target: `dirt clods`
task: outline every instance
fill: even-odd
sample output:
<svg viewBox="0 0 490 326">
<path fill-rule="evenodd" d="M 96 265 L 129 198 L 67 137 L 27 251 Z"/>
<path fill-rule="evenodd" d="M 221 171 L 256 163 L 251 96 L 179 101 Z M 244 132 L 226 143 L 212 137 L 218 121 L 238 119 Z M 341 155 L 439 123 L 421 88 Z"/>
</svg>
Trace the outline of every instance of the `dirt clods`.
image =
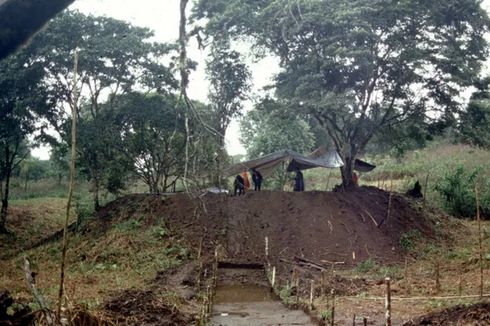
<svg viewBox="0 0 490 326">
<path fill-rule="evenodd" d="M 425 316 L 420 317 L 412 322 L 405 323 L 404 326 L 431 325 L 437 326 L 440 325 L 452 326 L 473 325 L 477 326 L 482 325 L 490 325 L 490 303 L 480 303 L 470 306 L 460 305 L 437 312 L 431 313 Z"/>
</svg>

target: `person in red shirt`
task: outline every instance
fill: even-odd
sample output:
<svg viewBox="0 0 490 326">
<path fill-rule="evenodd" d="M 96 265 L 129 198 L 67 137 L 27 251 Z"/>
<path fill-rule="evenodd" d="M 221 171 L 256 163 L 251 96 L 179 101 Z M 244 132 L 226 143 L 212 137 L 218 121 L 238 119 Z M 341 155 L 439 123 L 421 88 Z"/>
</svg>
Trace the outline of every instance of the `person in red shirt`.
<svg viewBox="0 0 490 326">
<path fill-rule="evenodd" d="M 240 174 L 244 181 L 243 183 L 244 185 L 244 192 L 246 192 L 250 186 L 250 181 L 249 179 L 247 170 L 242 170 L 244 171 Z"/>
<path fill-rule="evenodd" d="M 352 183 L 354 186 L 358 186 L 359 179 L 358 175 L 354 172 L 353 171 L 352 178 Z"/>
</svg>

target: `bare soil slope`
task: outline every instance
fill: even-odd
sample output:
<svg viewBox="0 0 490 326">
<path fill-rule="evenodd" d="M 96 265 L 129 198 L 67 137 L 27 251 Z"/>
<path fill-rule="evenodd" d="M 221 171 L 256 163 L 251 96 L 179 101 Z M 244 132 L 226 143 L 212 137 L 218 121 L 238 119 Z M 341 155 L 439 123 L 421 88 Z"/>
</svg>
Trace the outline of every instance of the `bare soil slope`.
<svg viewBox="0 0 490 326">
<path fill-rule="evenodd" d="M 400 261 L 403 251 L 400 245 L 400 237 L 414 230 L 427 238 L 434 237 L 433 226 L 409 200 L 397 193 L 392 196 L 390 214 L 387 214 L 389 197 L 387 192 L 371 187 L 363 187 L 349 192 L 306 192 L 298 193 L 265 191 L 248 193 L 244 196 L 235 197 L 209 194 L 195 199 L 183 194 L 168 197 L 136 195 L 124 197 L 110 204 L 101 211 L 97 230 L 104 230 L 99 223 L 114 223 L 114 219 L 122 219 L 139 214 L 144 214 L 146 223 L 152 223 L 151 219 L 163 219 L 169 228 L 183 235 L 191 247 L 197 248 L 202 239 L 204 253 L 212 253 L 218 245 L 221 260 L 233 262 L 263 262 L 265 251 L 265 237 L 269 237 L 269 253 L 271 261 L 292 259 L 296 256 L 318 261 L 342 261 L 347 266 L 351 266 L 370 258 L 385 263 Z"/>
</svg>

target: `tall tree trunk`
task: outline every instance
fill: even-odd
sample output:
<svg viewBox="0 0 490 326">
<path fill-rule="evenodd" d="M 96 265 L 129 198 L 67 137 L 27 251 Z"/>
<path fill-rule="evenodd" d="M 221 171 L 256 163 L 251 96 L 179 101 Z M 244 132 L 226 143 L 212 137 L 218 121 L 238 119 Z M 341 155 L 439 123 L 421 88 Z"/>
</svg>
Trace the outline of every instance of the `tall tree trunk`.
<svg viewBox="0 0 490 326">
<path fill-rule="evenodd" d="M 345 190 L 353 186 L 353 179 L 352 181 L 354 164 L 355 159 L 352 158 L 352 155 L 351 157 L 347 157 L 343 158 L 344 162 L 344 166 L 341 167 L 342 186 Z"/>
<path fill-rule="evenodd" d="M 8 207 L 9 189 L 11 173 L 11 171 L 10 167 L 7 167 L 7 169 L 5 177 L 5 185 L 3 193 L 1 210 L 0 211 L 0 233 L 4 234 L 8 233 L 8 231 L 6 227 L 6 221 L 8 213 Z"/>
<path fill-rule="evenodd" d="M 216 160 L 216 170 L 215 174 L 214 179 L 215 184 L 222 188 L 223 183 L 225 182 L 222 171 L 227 158 L 227 153 L 225 147 L 225 132 L 224 128 L 220 128 L 218 129 L 219 135 L 218 133 L 219 140 L 218 144 L 219 144 L 218 156 Z"/>
</svg>

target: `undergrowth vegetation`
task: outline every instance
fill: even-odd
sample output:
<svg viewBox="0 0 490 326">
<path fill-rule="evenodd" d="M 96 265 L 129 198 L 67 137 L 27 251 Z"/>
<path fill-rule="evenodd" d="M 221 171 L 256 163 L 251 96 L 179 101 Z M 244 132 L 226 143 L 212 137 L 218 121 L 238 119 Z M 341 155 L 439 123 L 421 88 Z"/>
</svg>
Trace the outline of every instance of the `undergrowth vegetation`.
<svg viewBox="0 0 490 326">
<path fill-rule="evenodd" d="M 87 217 L 77 232 L 69 234 L 69 248 L 67 256 L 67 266 L 66 295 L 71 302 L 83 303 L 90 308 L 97 307 L 110 296 L 121 290 L 143 288 L 151 282 L 159 271 L 163 271 L 178 265 L 189 258 L 190 253 L 184 244 L 170 232 L 162 221 L 158 219 L 148 224 L 150 219 L 143 214 L 135 216 L 122 216 L 113 224 L 109 224 L 105 230 L 96 219 Z M 10 258 L 3 259 L 0 269 L 0 288 L 6 288 L 21 302 L 32 305 L 32 296 L 26 287 L 21 265 L 24 256 L 30 260 L 32 269 L 37 272 L 36 283 L 42 294 L 53 304 L 58 290 L 59 267 L 61 256 L 61 241 L 55 238 L 43 245 L 27 250 L 24 244 L 28 239 L 31 244 L 45 238 L 62 227 L 65 203 L 63 199 L 53 198 L 13 201 L 13 212 L 22 209 L 25 215 L 33 217 L 29 223 L 22 223 L 10 228 L 15 232 L 15 237 L 2 236 L 0 243 L 7 248 Z M 48 205 L 50 210 L 46 213 Z"/>
</svg>

